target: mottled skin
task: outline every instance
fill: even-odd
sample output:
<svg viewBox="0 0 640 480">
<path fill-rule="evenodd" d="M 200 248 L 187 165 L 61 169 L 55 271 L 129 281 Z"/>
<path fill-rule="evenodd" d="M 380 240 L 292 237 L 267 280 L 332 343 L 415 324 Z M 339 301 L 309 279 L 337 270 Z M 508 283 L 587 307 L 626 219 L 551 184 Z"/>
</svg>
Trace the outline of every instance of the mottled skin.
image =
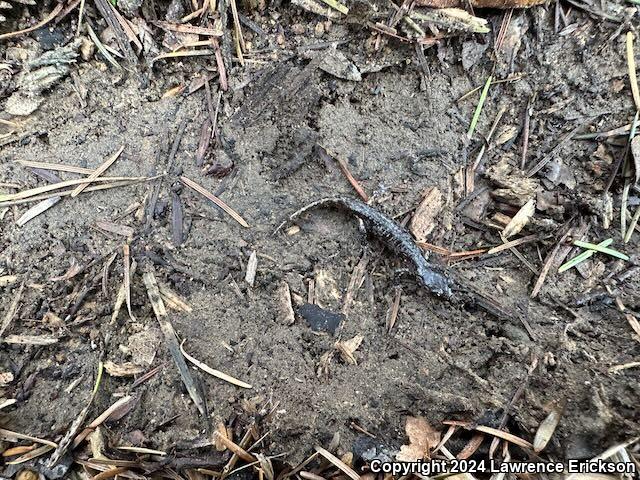
<svg viewBox="0 0 640 480">
<path fill-rule="evenodd" d="M 452 295 L 452 289 L 454 282 L 443 274 L 435 270 L 433 266 L 426 260 L 421 249 L 417 246 L 412 236 L 396 222 L 376 209 L 358 200 L 342 197 L 329 197 L 310 203 L 293 214 L 288 221 L 279 226 L 276 231 L 280 230 L 283 226 L 305 212 L 314 208 L 323 207 L 333 207 L 350 213 L 363 221 L 368 232 L 380 240 L 394 253 L 398 253 L 413 264 L 420 283 L 432 293 L 450 299 Z"/>
</svg>

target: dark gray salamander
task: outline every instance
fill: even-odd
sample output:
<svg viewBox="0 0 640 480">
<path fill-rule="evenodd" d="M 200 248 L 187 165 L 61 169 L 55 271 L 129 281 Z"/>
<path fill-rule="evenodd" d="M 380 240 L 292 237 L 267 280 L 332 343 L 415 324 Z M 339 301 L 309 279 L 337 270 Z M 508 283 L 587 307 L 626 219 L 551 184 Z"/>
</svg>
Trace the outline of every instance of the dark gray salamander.
<svg viewBox="0 0 640 480">
<path fill-rule="evenodd" d="M 314 208 L 331 207 L 345 211 L 350 213 L 363 221 L 367 230 L 384 243 L 393 252 L 397 252 L 414 265 L 418 279 L 423 286 L 436 295 L 451 299 L 452 293 L 453 281 L 442 273 L 438 272 L 425 258 L 422 251 L 416 244 L 410 233 L 393 220 L 376 209 L 358 200 L 342 197 L 331 197 L 318 200 L 305 206 L 291 215 L 289 219 L 276 229 L 276 233 L 283 227 L 304 213 Z"/>
</svg>

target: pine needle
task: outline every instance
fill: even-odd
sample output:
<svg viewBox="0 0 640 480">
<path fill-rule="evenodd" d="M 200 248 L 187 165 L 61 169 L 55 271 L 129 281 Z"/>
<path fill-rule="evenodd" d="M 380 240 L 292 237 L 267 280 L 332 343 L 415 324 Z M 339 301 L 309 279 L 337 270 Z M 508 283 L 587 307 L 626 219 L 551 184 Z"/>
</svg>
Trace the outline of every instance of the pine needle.
<svg viewBox="0 0 640 480">
<path fill-rule="evenodd" d="M 635 230 L 637 224 L 640 218 L 640 206 L 639 206 L 633 216 L 628 227 L 624 238 L 624 242 L 627 243 L 629 242 Z"/>
<path fill-rule="evenodd" d="M 332 8 L 346 15 L 349 13 L 349 8 L 336 0 L 322 0 L 325 4 L 329 5 Z"/>
<path fill-rule="evenodd" d="M 125 146 L 123 145 L 115 154 L 110 157 L 104 162 L 93 172 L 85 179 L 86 183 L 83 183 L 77 186 L 71 194 L 71 198 L 75 198 L 77 196 L 94 180 L 101 176 L 119 157 L 124 150 Z"/>
<path fill-rule="evenodd" d="M 637 78 L 636 71 L 636 67 L 634 53 L 633 39 L 633 34 L 630 30 L 626 35 L 626 50 L 628 67 L 630 83 L 633 97 L 636 108 L 636 110 L 640 110 L 640 91 Z"/>
<path fill-rule="evenodd" d="M 467 135 L 468 138 L 471 139 L 475 130 L 477 124 L 482 110 L 488 94 L 488 91 L 492 81 L 492 76 L 490 75 L 487 80 L 483 89 L 477 106 L 474 112 L 470 126 Z"/>
<path fill-rule="evenodd" d="M 195 182 L 184 176 L 181 176 L 180 179 L 185 185 L 199 193 L 211 201 L 219 207 L 235 220 L 241 225 L 246 228 L 250 227 L 245 220 L 234 210 L 219 198 L 209 192 L 200 185 Z"/>
<path fill-rule="evenodd" d="M 239 380 L 225 373 L 218 370 L 212 368 L 188 354 L 184 349 L 184 339 L 180 346 L 180 350 L 184 357 L 196 366 L 207 373 L 215 377 L 237 386 L 243 388 L 249 389 L 254 388 L 249 384 Z"/>
</svg>

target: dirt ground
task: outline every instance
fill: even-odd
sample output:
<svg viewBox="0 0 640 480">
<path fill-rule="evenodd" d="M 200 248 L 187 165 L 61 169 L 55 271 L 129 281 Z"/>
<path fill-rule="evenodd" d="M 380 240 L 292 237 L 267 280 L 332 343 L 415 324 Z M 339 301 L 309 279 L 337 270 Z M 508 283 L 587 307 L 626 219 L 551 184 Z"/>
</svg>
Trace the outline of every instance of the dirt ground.
<svg viewBox="0 0 640 480">
<path fill-rule="evenodd" d="M 178 466 L 224 466 L 231 454 L 212 448 L 212 431 L 223 422 L 238 443 L 252 424 L 264 438 L 251 451 L 273 457 L 278 472 L 299 464 L 320 444 L 342 457 L 350 451 L 357 471 L 373 458 L 392 457 L 404 443 L 406 417 L 419 415 L 444 434 L 451 419 L 500 428 L 530 442 L 550 411 L 563 408 L 560 422 L 542 459 L 592 458 L 609 447 L 640 434 L 638 369 L 610 369 L 640 360 L 640 338 L 628 321 L 638 309 L 637 233 L 625 244 L 620 234 L 621 177 L 611 186 L 612 218 L 608 226 L 603 190 L 629 135 L 582 139 L 578 137 L 630 124 L 634 114 L 625 54 L 625 31 L 638 25 L 632 7 L 612 11 L 622 24 L 563 2 L 559 24 L 555 3 L 513 12 L 498 51 L 495 41 L 507 10 L 476 10 L 476 15 L 488 19 L 491 33 L 454 35 L 424 50 L 424 65 L 412 45 L 383 36 L 375 51 L 376 32 L 353 22 L 327 19 L 287 3 L 267 5 L 265 12 L 244 12 L 256 28 L 243 27 L 254 52 L 228 66 L 229 89 L 221 94 L 217 133 L 203 160 L 220 174 L 208 174 L 197 164 L 202 125 L 210 116 L 206 88 L 189 91 L 209 71 L 214 109 L 220 88 L 213 56 L 160 60 L 117 71 L 99 52 L 71 64 L 70 72 L 40 94 L 42 103 L 30 116 L 1 115 L 9 123 L 0 126 L 0 193 L 9 194 L 49 183 L 20 162 L 37 161 L 95 169 L 122 146 L 125 150 L 104 175 L 128 177 L 167 175 L 140 183 L 66 198 L 21 227 L 15 223 L 33 203 L 0 208 L 0 278 L 17 277 L 0 284 L 0 322 L 18 305 L 2 337 L 28 335 L 55 337 L 51 345 L 0 344 L 0 373 L 12 374 L 0 387 L 0 397 L 18 401 L 1 412 L 0 427 L 58 442 L 89 401 L 99 362 L 143 364 L 134 377 L 104 374 L 85 424 L 126 394 L 136 399 L 130 411 L 100 428 L 109 458 L 131 458 L 113 447 L 131 445 L 166 451 Z M 377 239 L 362 233 L 355 218 L 344 212 L 324 208 L 295 221 L 301 231 L 273 234 L 276 227 L 300 206 L 325 196 L 358 197 L 333 158 L 343 158 L 378 210 L 406 222 L 428 189 L 438 187 L 444 204 L 426 241 L 455 253 L 502 245 L 496 212 L 511 218 L 528 199 L 513 184 L 527 181 L 538 205 L 525 230 L 508 240 L 538 233 L 538 237 L 511 250 L 458 258 L 427 251 L 428 258 L 517 314 L 508 320 L 471 306 L 436 298 L 402 270 L 411 266 Z M 170 320 L 189 355 L 252 386 L 245 390 L 193 369 L 209 412 L 200 416 L 183 385 L 151 307 L 142 274 L 150 270 L 192 308 L 190 312 L 168 308 Z M 77 16 L 74 12 L 53 28 L 49 35 L 27 35 L 0 42 L 1 57 L 13 70 L 2 90 L 0 109 L 16 91 L 26 60 L 73 40 Z M 562 245 L 576 238 L 595 243 L 611 237 L 613 248 L 630 256 L 629 262 L 598 253 L 579 267 L 560 273 L 553 267 L 536 298 L 530 296 L 542 268 L 569 226 L 574 228 Z M 335 334 L 316 332 L 298 312 L 290 324 L 285 291 L 290 290 L 294 310 L 310 300 L 330 312 L 348 312 Z M 124 305 L 114 323 L 111 315 L 124 275 L 123 245 L 128 242 L 138 267 L 131 280 L 131 317 Z M 247 229 L 178 180 L 182 174 L 217 195 L 247 221 Z M 474 162 L 499 111 L 502 116 L 475 175 L 474 193 L 465 196 L 462 171 Z M 549 163 L 525 181 L 520 169 L 526 109 L 534 93 L 525 170 L 547 157 Z M 467 92 L 484 85 L 489 75 L 505 81 L 491 85 L 472 140 L 466 134 L 481 93 L 457 100 Z M 322 62 L 337 56 L 362 75 L 348 81 L 326 72 Z M 353 365 L 335 351 L 335 343 L 362 335 Z M 51 9 L 29 8 L 30 17 L 12 18 L 0 31 L 23 29 Z M 176 246 L 173 218 L 177 201 L 184 209 L 184 242 Z M 457 455 L 474 433 L 460 427 L 446 445 Z M 21 465 L 5 465 L 3 476 L 10 477 L 27 465 L 43 472 L 46 456 Z M 133 238 L 103 230 L 101 221 L 132 228 Z M 258 256 L 254 286 L 244 281 L 252 251 Z M 387 330 L 388 313 L 399 294 L 399 310 L 392 330 Z M 533 454 L 512 444 L 509 455 L 523 460 Z M 492 437 L 486 435 L 475 456 L 487 457 Z M 631 218 L 640 200 L 631 186 L 628 203 Z M 358 282 L 352 302 L 346 299 L 352 275 Z M 142 383 L 133 381 L 159 365 L 159 371 Z M 104 28 L 94 8 L 88 7 L 98 31 Z M 65 181 L 79 176 L 71 172 L 53 172 Z M 180 95 L 164 95 L 177 85 L 186 87 Z M 565 261 L 582 250 L 565 252 Z"/>
</svg>

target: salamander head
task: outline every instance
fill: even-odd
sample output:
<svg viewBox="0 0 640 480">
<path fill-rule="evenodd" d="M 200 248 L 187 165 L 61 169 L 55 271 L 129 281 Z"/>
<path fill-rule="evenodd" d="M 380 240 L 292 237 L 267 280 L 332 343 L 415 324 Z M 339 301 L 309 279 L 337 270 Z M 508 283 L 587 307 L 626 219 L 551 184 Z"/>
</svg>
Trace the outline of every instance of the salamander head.
<svg viewBox="0 0 640 480">
<path fill-rule="evenodd" d="M 422 267 L 424 268 L 418 268 L 417 274 L 421 284 L 427 289 L 438 296 L 444 297 L 448 299 L 452 297 L 452 292 L 453 282 L 444 275 L 430 268 Z"/>
</svg>

